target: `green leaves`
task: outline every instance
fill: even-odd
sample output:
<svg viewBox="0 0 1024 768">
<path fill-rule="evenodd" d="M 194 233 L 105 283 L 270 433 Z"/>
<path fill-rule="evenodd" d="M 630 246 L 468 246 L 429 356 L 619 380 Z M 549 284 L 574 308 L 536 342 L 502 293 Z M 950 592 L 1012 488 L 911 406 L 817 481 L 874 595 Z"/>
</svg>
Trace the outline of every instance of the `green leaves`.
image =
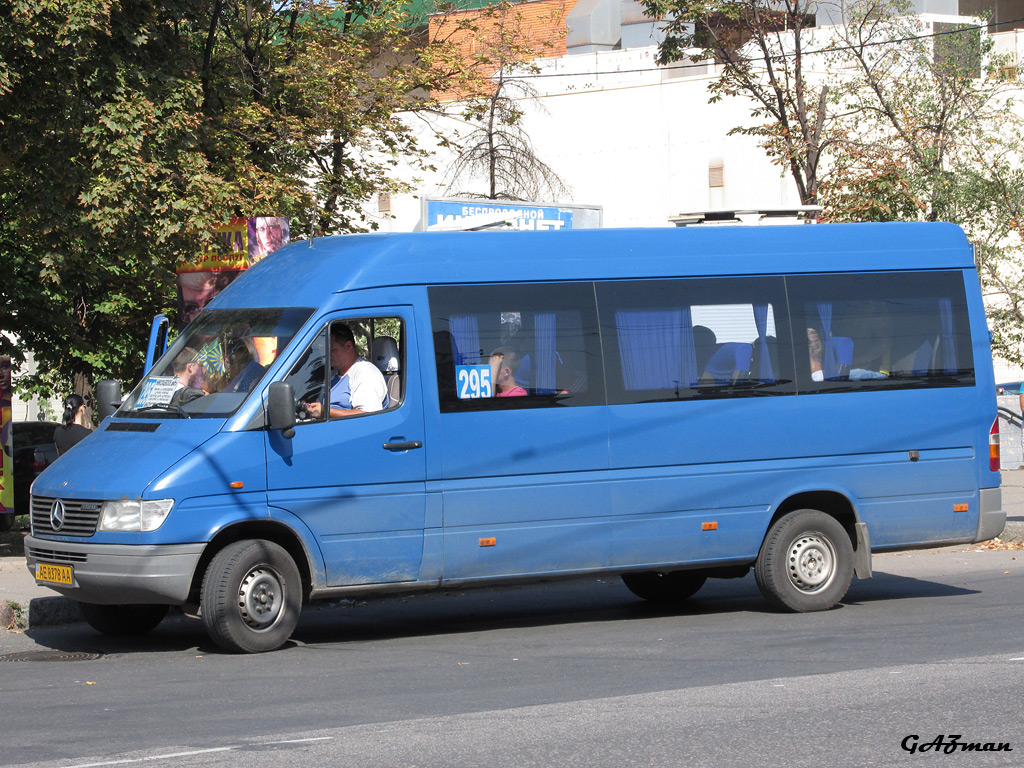
<svg viewBox="0 0 1024 768">
<path fill-rule="evenodd" d="M 396 0 L 357 4 L 340 13 L 338 4 L 324 0 L 253 4 L 232 0 L 11 0 L 0 6 L 0 275 L 0 298 L 9 309 L 0 319 L 0 350 L 11 351 L 13 336 L 34 353 L 51 385 L 111 376 L 128 382 L 137 377 L 150 316 L 174 308 L 174 266 L 181 258 L 193 255 L 214 226 L 236 216 L 281 215 L 294 221 L 293 237 L 302 234 L 314 208 L 321 232 L 355 231 L 373 226 L 361 213 L 361 203 L 377 192 L 402 188 L 389 176 L 396 158 L 423 159 L 400 113 L 430 105 L 422 94 L 412 99 L 413 90 L 439 82 L 438 57 L 430 47 L 411 55 L 404 7 Z"/>
</svg>

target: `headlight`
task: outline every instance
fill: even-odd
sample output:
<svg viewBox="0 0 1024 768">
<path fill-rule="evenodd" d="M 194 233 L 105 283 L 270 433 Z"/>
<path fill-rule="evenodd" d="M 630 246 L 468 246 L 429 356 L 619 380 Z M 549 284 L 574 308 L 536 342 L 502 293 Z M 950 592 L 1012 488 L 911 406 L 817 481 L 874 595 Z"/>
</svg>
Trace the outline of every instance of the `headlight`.
<svg viewBox="0 0 1024 768">
<path fill-rule="evenodd" d="M 101 509 L 98 530 L 109 531 L 145 532 L 157 530 L 167 517 L 174 503 L 172 499 L 162 500 L 131 500 L 105 501 Z"/>
</svg>

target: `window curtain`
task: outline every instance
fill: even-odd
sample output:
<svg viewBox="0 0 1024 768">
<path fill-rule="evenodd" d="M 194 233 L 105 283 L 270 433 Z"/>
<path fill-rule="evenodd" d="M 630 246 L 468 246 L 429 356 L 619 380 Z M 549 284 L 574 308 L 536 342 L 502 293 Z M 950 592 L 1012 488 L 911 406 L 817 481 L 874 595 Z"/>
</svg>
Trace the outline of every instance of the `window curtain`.
<svg viewBox="0 0 1024 768">
<path fill-rule="evenodd" d="M 451 316 L 449 324 L 453 342 L 453 355 L 455 365 L 475 365 L 481 362 L 481 352 L 477 317 L 470 315 L 465 316 Z"/>
<path fill-rule="evenodd" d="M 556 343 L 556 313 L 539 313 L 534 316 L 535 331 L 534 368 L 534 391 L 538 394 L 553 394 L 556 390 L 556 364 L 557 360 Z"/>
<path fill-rule="evenodd" d="M 769 304 L 753 304 L 755 325 L 758 333 L 759 369 L 757 373 L 758 379 L 763 383 L 774 383 L 775 379 L 767 339 L 767 321 L 769 308 Z"/>
<path fill-rule="evenodd" d="M 615 317 L 624 386 L 627 391 L 654 389 L 670 389 L 689 388 L 697 384 L 696 357 L 693 336 L 693 326 L 689 307 L 679 309 L 655 311 L 617 311 Z"/>
<path fill-rule="evenodd" d="M 953 315 L 951 299 L 939 299 L 939 306 L 941 325 L 941 345 L 944 373 L 948 375 L 954 375 L 959 371 L 953 332 Z"/>
</svg>

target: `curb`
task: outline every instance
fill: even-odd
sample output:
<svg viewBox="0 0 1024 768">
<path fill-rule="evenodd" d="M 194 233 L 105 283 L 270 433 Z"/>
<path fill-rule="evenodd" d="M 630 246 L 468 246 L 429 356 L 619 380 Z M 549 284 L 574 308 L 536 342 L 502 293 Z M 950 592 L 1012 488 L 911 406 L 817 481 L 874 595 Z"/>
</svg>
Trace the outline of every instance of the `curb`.
<svg viewBox="0 0 1024 768">
<path fill-rule="evenodd" d="M 43 626 L 51 626 L 71 623 L 81 621 L 82 619 L 77 603 L 72 599 L 60 596 L 32 598 L 29 602 L 27 613 L 26 628 L 30 629 Z"/>
<path fill-rule="evenodd" d="M 1024 541 L 1024 522 L 1008 521 L 1002 533 L 999 537 L 1004 542 Z"/>
</svg>

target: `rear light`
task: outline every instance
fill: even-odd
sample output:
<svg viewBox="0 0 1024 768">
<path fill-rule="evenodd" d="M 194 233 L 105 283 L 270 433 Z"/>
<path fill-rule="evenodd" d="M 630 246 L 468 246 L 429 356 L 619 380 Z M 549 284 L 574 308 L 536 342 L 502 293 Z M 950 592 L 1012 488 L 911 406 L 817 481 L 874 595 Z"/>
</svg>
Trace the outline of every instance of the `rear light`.
<svg viewBox="0 0 1024 768">
<path fill-rule="evenodd" d="M 989 444 L 990 470 L 997 473 L 1000 469 L 1000 441 L 998 416 L 993 423 L 989 433 Z"/>
<path fill-rule="evenodd" d="M 45 452 L 41 449 L 34 449 L 33 454 L 33 458 L 31 466 L 33 474 L 36 475 L 40 474 L 47 466 Z"/>
</svg>

